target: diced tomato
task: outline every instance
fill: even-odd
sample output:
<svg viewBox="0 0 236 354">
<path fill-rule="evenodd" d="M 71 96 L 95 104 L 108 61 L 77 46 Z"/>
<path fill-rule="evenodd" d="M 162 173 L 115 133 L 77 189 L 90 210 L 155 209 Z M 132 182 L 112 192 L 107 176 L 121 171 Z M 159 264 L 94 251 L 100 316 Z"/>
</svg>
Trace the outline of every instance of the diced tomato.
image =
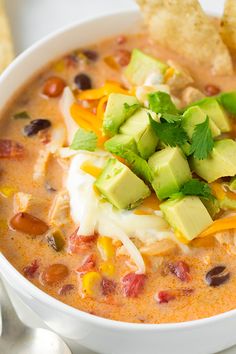
<svg viewBox="0 0 236 354">
<path fill-rule="evenodd" d="M 22 158 L 24 155 L 24 150 L 25 152 L 23 145 L 15 141 L 8 139 L 0 139 L 0 158 L 15 159 L 13 158 L 19 159 L 17 158 Z"/>
<path fill-rule="evenodd" d="M 25 277 L 32 278 L 34 277 L 37 270 L 38 270 L 39 266 L 38 260 L 34 260 L 33 262 L 32 260 L 32 263 L 23 268 L 23 273 Z"/>
<path fill-rule="evenodd" d="M 69 238 L 69 241 L 68 252 L 72 254 L 75 253 L 81 253 L 81 251 L 89 250 L 96 239 L 96 235 L 86 236 L 82 236 L 78 234 L 79 228 L 77 228 L 74 232 Z"/>
<path fill-rule="evenodd" d="M 76 272 L 80 273 L 84 273 L 90 271 L 94 269 L 96 264 L 96 255 L 94 254 L 92 254 L 87 257 L 86 258 L 82 265 L 77 268 L 76 271 Z"/>
<path fill-rule="evenodd" d="M 124 294 L 126 297 L 137 297 L 143 289 L 144 288 L 144 284 L 146 279 L 146 275 L 143 274 L 129 273 L 122 278 L 122 282 L 123 286 Z"/>
<path fill-rule="evenodd" d="M 173 274 L 181 280 L 181 281 L 185 282 L 189 282 L 192 278 L 190 274 L 190 270 L 189 266 L 186 262 L 182 261 L 178 261 L 178 262 L 174 264 L 170 263 L 169 266 L 169 268 L 172 274 Z"/>
<path fill-rule="evenodd" d="M 155 298 L 156 300 L 159 304 L 168 303 L 173 300 L 174 300 L 179 297 L 183 296 L 187 296 L 191 295 L 194 291 L 194 290 L 189 288 L 185 288 L 183 289 L 175 289 L 159 291 L 156 295 Z"/>
<path fill-rule="evenodd" d="M 116 288 L 116 283 L 114 281 L 104 278 L 103 279 L 101 284 L 102 288 L 102 292 L 104 296 L 105 295 L 106 296 L 111 294 L 114 293 L 114 292 Z"/>
<path fill-rule="evenodd" d="M 167 290 L 165 291 L 161 291 L 157 294 L 156 299 L 159 304 L 165 303 L 169 303 L 168 302 L 173 300 L 177 297 L 176 296 L 171 290 Z"/>
</svg>

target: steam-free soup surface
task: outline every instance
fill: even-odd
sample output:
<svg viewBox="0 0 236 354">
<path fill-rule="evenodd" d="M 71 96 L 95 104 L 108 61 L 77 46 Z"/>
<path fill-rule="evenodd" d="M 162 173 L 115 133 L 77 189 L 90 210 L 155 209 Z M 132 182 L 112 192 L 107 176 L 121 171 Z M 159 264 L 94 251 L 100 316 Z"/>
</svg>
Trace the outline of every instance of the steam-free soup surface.
<svg viewBox="0 0 236 354">
<path fill-rule="evenodd" d="M 1 117 L 0 130 L 0 139 L 9 139 L 7 150 L 11 152 L 6 158 L 0 158 L 0 218 L 1 230 L 0 243 L 1 251 L 19 272 L 35 285 L 50 295 L 69 305 L 94 315 L 127 322 L 150 323 L 183 322 L 211 316 L 236 308 L 236 258 L 234 246 L 221 244 L 214 236 L 194 241 L 188 246 L 177 243 L 156 255 L 144 255 L 146 275 L 137 275 L 135 267 L 120 241 L 105 238 L 101 239 L 102 235 L 93 235 L 88 239 L 81 238 L 75 246 L 73 235 L 79 226 L 68 216 L 52 225 L 50 220 L 54 201 L 64 191 L 70 160 L 50 152 L 49 157 L 45 151 L 52 141 L 54 129 L 64 126 L 64 118 L 61 112 L 59 103 L 63 93 L 64 86 L 69 86 L 76 95 L 88 89 L 99 88 L 107 81 L 113 81 L 125 90 L 131 89 L 123 78 L 123 70 L 128 63 L 132 49 L 137 48 L 164 61 L 173 60 L 189 70 L 194 80 L 191 86 L 201 91 L 203 95 L 215 94 L 221 91 L 235 90 L 235 77 L 217 78 L 203 68 L 198 68 L 190 61 L 177 57 L 168 51 L 153 44 L 149 37 L 145 34 L 112 38 L 89 48 L 83 48 L 67 55 L 45 68 L 20 90 Z M 41 234 L 30 235 L 23 229 L 13 230 L 12 224 L 13 217 L 23 211 L 43 221 Z M 217 287 L 210 286 L 206 279 L 207 272 L 218 266 L 224 266 L 228 281 Z M 79 104 L 96 118 L 98 100 L 79 100 Z M 40 153 L 47 160 L 41 176 L 35 177 Z M 24 211 L 22 196 L 21 192 L 31 196 L 30 209 Z M 174 93 L 180 104 L 184 107 L 183 88 Z M 40 121 L 36 127 L 24 128 L 36 119 L 45 119 L 47 123 Z M 105 243 L 108 256 L 103 254 L 97 245 Z M 138 248 L 144 246 L 140 240 L 132 240 Z M 22 149 L 18 145 L 12 148 L 12 141 L 18 142 Z M 39 124 L 46 125 L 44 129 L 37 130 Z M 85 278 L 89 272 L 91 277 Z M 18 224 L 16 219 L 13 225 Z M 234 138 L 233 131 L 230 136 Z"/>
</svg>

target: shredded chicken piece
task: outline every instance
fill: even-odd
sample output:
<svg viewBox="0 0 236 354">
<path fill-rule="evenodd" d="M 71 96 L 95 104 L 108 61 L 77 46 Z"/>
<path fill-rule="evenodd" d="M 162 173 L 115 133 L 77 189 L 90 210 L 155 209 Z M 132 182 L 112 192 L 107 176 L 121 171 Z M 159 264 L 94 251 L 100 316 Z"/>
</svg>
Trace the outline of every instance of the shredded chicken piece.
<svg viewBox="0 0 236 354">
<path fill-rule="evenodd" d="M 38 157 L 34 166 L 33 179 L 33 180 L 40 183 L 45 176 L 47 164 L 51 154 L 47 149 L 42 149 L 44 150 L 40 150 L 39 153 Z"/>
<path fill-rule="evenodd" d="M 70 202 L 68 192 L 65 190 L 61 190 L 63 191 L 58 192 L 49 211 L 49 224 L 55 227 L 60 227 L 70 222 Z"/>
<path fill-rule="evenodd" d="M 52 131 L 51 138 L 51 143 L 47 144 L 45 148 L 39 151 L 39 154 L 36 162 L 34 168 L 33 176 L 33 180 L 37 182 L 41 182 L 44 178 L 46 173 L 47 165 L 48 162 L 51 155 L 57 153 L 58 150 L 63 147 L 66 139 L 66 133 L 64 128 L 62 124 L 58 124 Z"/>
<path fill-rule="evenodd" d="M 170 254 L 176 251 L 178 247 L 176 243 L 172 240 L 168 239 L 164 239 L 154 243 L 140 248 L 140 252 L 143 254 L 151 256 L 165 256 Z"/>
<path fill-rule="evenodd" d="M 185 88 L 182 93 L 182 99 L 185 106 L 187 106 L 204 98 L 205 96 L 201 91 L 196 88 L 190 86 L 190 87 Z"/>
<path fill-rule="evenodd" d="M 33 215 L 37 215 L 39 210 L 39 206 L 41 206 L 43 201 L 43 200 L 28 193 L 20 192 L 18 192 L 14 194 L 13 203 L 13 209 L 15 214 L 19 212 L 26 212 Z"/>
<path fill-rule="evenodd" d="M 233 72 L 233 64 L 228 50 L 221 37 L 217 28 L 209 16 L 205 14 L 200 5 L 198 0 L 136 0 L 140 6 L 147 24 L 152 39 L 164 46 L 174 51 L 180 55 L 192 60 L 198 64 L 210 68 L 215 75 L 231 75 Z"/>
<path fill-rule="evenodd" d="M 229 230 L 219 233 L 218 232 L 215 236 L 216 240 L 223 246 L 225 247 L 226 251 L 230 254 L 236 255 L 236 234 L 235 230 Z"/>
</svg>

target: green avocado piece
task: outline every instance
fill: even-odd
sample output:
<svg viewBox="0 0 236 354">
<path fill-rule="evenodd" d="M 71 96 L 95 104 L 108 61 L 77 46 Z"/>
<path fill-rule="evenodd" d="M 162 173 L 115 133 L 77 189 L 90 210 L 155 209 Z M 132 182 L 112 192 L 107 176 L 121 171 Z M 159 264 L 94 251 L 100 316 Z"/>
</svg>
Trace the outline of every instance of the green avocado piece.
<svg viewBox="0 0 236 354">
<path fill-rule="evenodd" d="M 210 183 L 222 177 L 235 176 L 236 174 L 236 142 L 231 139 L 224 139 L 215 142 L 214 147 L 211 153 L 207 159 L 199 160 L 192 157 L 190 159 L 190 165 L 193 171 L 195 171 L 198 175 L 204 179 L 209 183 Z"/>
<path fill-rule="evenodd" d="M 137 146 L 135 140 L 130 136 L 122 134 L 117 134 L 119 135 L 116 135 L 107 141 L 106 141 L 104 145 L 106 150 L 110 151 L 110 152 L 114 151 L 114 148 L 122 146 L 125 148 L 130 150 L 136 153 L 136 154 L 138 153 L 137 148 Z"/>
<path fill-rule="evenodd" d="M 236 200 L 228 198 L 229 197 L 224 197 L 223 199 L 219 201 L 220 207 L 221 209 L 225 210 L 232 209 L 232 210 L 236 209 Z"/>
<path fill-rule="evenodd" d="M 158 138 L 152 128 L 149 121 L 148 112 L 155 120 L 157 115 L 153 112 L 143 109 L 139 109 L 136 113 L 129 118 L 120 128 L 120 133 L 123 134 L 128 135 L 134 138 L 135 142 L 136 142 L 138 151 L 141 157 L 145 159 L 149 158 L 155 151 L 158 143 Z"/>
<path fill-rule="evenodd" d="M 229 189 L 232 191 L 236 191 L 236 177 L 233 177 L 230 182 L 229 185 Z"/>
<path fill-rule="evenodd" d="M 111 137 L 118 133 L 120 125 L 123 124 L 126 119 L 128 119 L 132 112 L 131 110 L 131 113 L 125 109 L 125 103 L 126 103 L 131 106 L 132 105 L 139 104 L 138 100 L 134 96 L 130 96 L 116 93 L 113 93 L 109 95 L 109 96 L 106 108 L 104 115 L 103 126 L 103 131 L 106 136 Z"/>
<path fill-rule="evenodd" d="M 211 225 L 213 221 L 207 210 L 203 204 L 199 197 L 193 196 L 188 196 L 183 198 L 175 199 L 171 199 L 161 204 L 160 208 L 163 213 L 165 218 L 169 224 L 173 227 L 174 231 L 177 232 L 177 238 L 179 234 L 181 240 L 182 237 L 188 241 L 190 241 L 197 237 L 201 232 Z"/>
<path fill-rule="evenodd" d="M 234 115 L 236 115 L 236 91 L 232 91 L 234 92 L 222 93 L 219 97 L 219 99 L 224 108 L 230 113 Z"/>
<path fill-rule="evenodd" d="M 192 106 L 199 106 L 216 125 L 221 131 L 222 133 L 227 132 L 231 130 L 229 119 L 226 112 L 224 110 L 222 106 L 221 106 L 216 98 L 209 97 L 199 101 L 195 104 Z"/>
<path fill-rule="evenodd" d="M 199 107 L 198 106 L 194 106 L 189 108 L 184 112 L 182 120 L 182 126 L 183 128 L 186 132 L 189 138 L 191 139 L 195 129 L 196 125 L 203 123 L 206 120 L 207 116 L 205 112 Z M 218 137 L 221 133 L 221 131 L 217 126 L 212 119 L 209 119 L 209 124 L 212 134 L 213 137 Z"/>
<path fill-rule="evenodd" d="M 140 50 L 138 49 L 134 49 L 132 53 L 131 60 L 124 73 L 127 79 L 131 84 L 135 86 L 139 86 L 143 85 L 146 79 L 150 74 L 155 73 L 159 73 L 163 75 L 168 67 L 169 66 L 165 64 L 155 58 L 144 53 Z"/>
<path fill-rule="evenodd" d="M 149 189 L 145 183 L 130 170 L 127 166 L 123 164 L 115 158 L 108 159 L 108 161 L 100 175 L 96 181 L 95 184 L 96 187 L 105 198 L 112 204 L 119 209 L 131 209 L 135 207 L 141 203 L 143 199 L 149 196 L 151 193 Z"/>
<path fill-rule="evenodd" d="M 179 192 L 181 186 L 191 178 L 191 172 L 187 161 L 184 155 L 181 150 L 177 147 L 169 147 L 157 152 L 149 158 L 148 163 L 151 169 L 154 174 L 154 178 L 152 184 L 157 196 L 161 200 L 167 198 L 173 194 Z"/>
<path fill-rule="evenodd" d="M 208 211 L 211 217 L 214 218 L 220 211 L 220 204 L 218 200 L 216 198 L 212 200 L 208 200 L 203 198 L 201 198 L 201 200 L 204 205 Z"/>
</svg>

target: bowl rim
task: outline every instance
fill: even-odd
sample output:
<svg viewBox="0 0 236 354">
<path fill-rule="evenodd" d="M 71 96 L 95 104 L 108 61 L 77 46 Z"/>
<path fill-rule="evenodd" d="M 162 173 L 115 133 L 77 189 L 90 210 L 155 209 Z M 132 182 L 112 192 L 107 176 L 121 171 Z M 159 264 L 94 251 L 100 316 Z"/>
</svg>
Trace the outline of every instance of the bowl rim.
<svg viewBox="0 0 236 354">
<path fill-rule="evenodd" d="M 198 328 L 202 326 L 207 326 L 230 318 L 236 315 L 236 309 L 231 310 L 220 314 L 209 317 L 191 321 L 171 323 L 151 324 L 147 324 L 117 321 L 93 315 L 66 304 L 43 291 L 22 275 L 8 260 L 0 250 L 0 262 L 2 265 L 0 268 L 0 273 L 8 284 L 8 281 L 5 276 L 5 272 L 9 273 L 14 280 L 13 284 L 9 284 L 13 289 L 19 284 L 19 288 L 15 291 L 22 293 L 25 293 L 34 299 L 61 312 L 64 312 L 68 315 L 85 321 L 88 323 L 112 330 L 123 330 L 148 332 L 165 331 L 179 331 L 183 329 L 193 328 Z M 17 56 L 14 60 L 4 71 L 0 76 L 0 87 L 11 73 L 12 69 L 19 65 L 33 52 L 40 49 L 42 47 L 48 42 L 68 31 L 72 31 L 79 26 L 88 25 L 93 22 L 100 20 L 106 21 L 108 18 L 127 15 L 138 15 L 138 10 L 124 10 L 111 12 L 104 15 L 100 15 L 92 16 L 63 27 L 53 32 L 39 40 Z M 21 88 L 17 87 L 12 96 Z M 7 106 L 8 102 L 4 105 Z"/>
</svg>

